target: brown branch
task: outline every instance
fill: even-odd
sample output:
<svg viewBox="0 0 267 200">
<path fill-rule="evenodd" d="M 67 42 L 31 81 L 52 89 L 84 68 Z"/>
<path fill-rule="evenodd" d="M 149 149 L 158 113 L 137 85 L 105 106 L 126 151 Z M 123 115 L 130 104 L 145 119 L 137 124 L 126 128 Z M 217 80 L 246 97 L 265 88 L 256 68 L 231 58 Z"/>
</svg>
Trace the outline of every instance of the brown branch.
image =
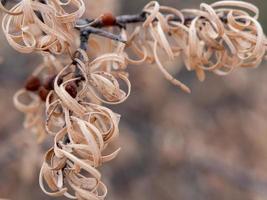
<svg viewBox="0 0 267 200">
<path fill-rule="evenodd" d="M 125 44 L 126 41 L 122 39 L 120 35 L 116 35 L 110 32 L 108 32 L 99 28 L 91 27 L 93 26 L 89 26 L 83 29 L 82 30 L 83 35 L 90 34 L 94 34 L 104 37 L 109 38 L 109 39 L 121 42 L 124 42 Z"/>
<path fill-rule="evenodd" d="M 144 22 L 146 19 L 146 13 L 140 13 L 142 14 L 124 15 L 114 17 L 114 24 L 105 24 L 101 19 L 101 17 L 99 20 L 91 19 L 80 19 L 77 21 L 77 25 L 81 25 L 85 26 L 89 23 L 91 27 L 99 28 L 103 28 L 109 26 L 125 27 L 129 24 L 140 23 Z M 195 17 L 193 16 L 186 16 L 184 20 L 184 23 L 185 25 L 190 23 Z M 170 18 L 170 21 L 180 22 L 182 21 L 181 18 L 175 16 L 172 18 Z M 227 16 L 221 16 L 220 18 L 223 23 L 227 23 Z M 244 23 L 245 22 L 241 19 L 239 19 L 239 21 Z M 203 18 L 204 20 L 204 17 L 200 17 Z"/>
<path fill-rule="evenodd" d="M 122 42 L 126 42 L 118 35 L 102 30 L 102 28 L 108 27 L 110 26 L 122 28 L 126 29 L 127 24 L 141 23 L 145 21 L 146 19 L 146 14 L 147 13 L 143 12 L 141 14 L 125 15 L 118 16 L 116 17 L 111 14 L 108 13 L 103 15 L 98 19 L 97 20 L 93 19 L 79 19 L 76 24 L 77 24 L 76 29 L 80 30 L 82 34 L 81 35 L 81 45 L 84 49 L 85 38 L 89 36 L 86 35 L 93 34 L 99 35 L 103 37 L 104 37 L 117 41 Z M 185 25 L 189 24 L 195 17 L 191 16 L 186 16 L 184 22 Z M 175 16 L 172 18 L 170 18 L 170 21 L 181 22 L 181 18 Z M 223 23 L 227 23 L 227 16 L 226 16 L 219 17 Z M 239 19 L 239 21 L 244 23 L 243 19 Z M 84 28 L 79 28 L 81 27 L 86 27 Z"/>
</svg>

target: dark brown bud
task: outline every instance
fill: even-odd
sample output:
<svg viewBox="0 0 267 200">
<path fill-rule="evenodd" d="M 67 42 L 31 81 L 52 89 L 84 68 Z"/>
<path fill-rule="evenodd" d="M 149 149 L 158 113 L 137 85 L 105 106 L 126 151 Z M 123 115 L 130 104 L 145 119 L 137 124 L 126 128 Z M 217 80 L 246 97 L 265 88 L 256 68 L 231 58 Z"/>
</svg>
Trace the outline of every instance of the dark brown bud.
<svg viewBox="0 0 267 200">
<path fill-rule="evenodd" d="M 77 87 L 75 83 L 73 82 L 71 82 L 67 84 L 65 88 L 65 90 L 69 93 L 71 97 L 75 98 L 77 95 Z"/>
<path fill-rule="evenodd" d="M 104 26 L 112 26 L 116 24 L 116 17 L 111 13 L 106 13 L 101 16 L 101 20 Z"/>
<path fill-rule="evenodd" d="M 46 99 L 49 93 L 49 89 L 48 91 L 45 87 L 41 86 L 43 87 L 40 87 L 39 92 L 39 97 L 40 97 L 42 101 L 46 101 Z"/>
<path fill-rule="evenodd" d="M 52 75 L 54 76 L 49 76 L 44 82 L 44 88 L 48 90 L 53 90 L 54 88 L 54 83 L 56 76 L 57 75 Z M 58 79 L 58 85 L 62 84 L 63 80 L 60 76 Z"/>
<path fill-rule="evenodd" d="M 30 76 L 26 81 L 26 82 L 25 86 L 26 90 L 31 91 L 37 91 L 39 88 L 41 84 L 40 80 L 39 78 L 34 76 Z"/>
</svg>

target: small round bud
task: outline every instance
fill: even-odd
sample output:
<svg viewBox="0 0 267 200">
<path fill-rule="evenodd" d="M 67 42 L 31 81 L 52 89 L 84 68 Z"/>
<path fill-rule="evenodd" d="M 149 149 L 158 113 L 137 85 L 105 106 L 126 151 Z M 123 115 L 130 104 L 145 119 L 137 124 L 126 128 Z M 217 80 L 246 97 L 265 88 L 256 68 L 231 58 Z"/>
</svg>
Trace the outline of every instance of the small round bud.
<svg viewBox="0 0 267 200">
<path fill-rule="evenodd" d="M 73 82 L 71 82 L 67 84 L 65 88 L 65 90 L 69 93 L 71 97 L 75 98 L 77 95 L 77 87 L 75 83 Z"/>
<path fill-rule="evenodd" d="M 49 76 L 45 81 L 44 84 L 44 88 L 48 90 L 53 90 L 54 88 L 54 83 L 56 76 L 57 75 L 51 75 L 53 76 Z M 58 85 L 62 84 L 63 82 L 63 80 L 60 76 L 58 79 Z"/>
<path fill-rule="evenodd" d="M 46 99 L 49 93 L 49 89 L 48 91 L 45 87 L 41 86 L 43 87 L 40 87 L 39 92 L 39 97 L 40 97 L 42 101 L 46 101 Z"/>
<path fill-rule="evenodd" d="M 102 22 L 104 26 L 112 26 L 116 24 L 116 17 L 111 13 L 106 13 L 102 15 L 101 18 Z"/>
<path fill-rule="evenodd" d="M 25 86 L 26 90 L 31 91 L 37 91 L 41 85 L 40 79 L 39 78 L 34 76 L 30 76 L 26 81 L 26 82 Z"/>
</svg>

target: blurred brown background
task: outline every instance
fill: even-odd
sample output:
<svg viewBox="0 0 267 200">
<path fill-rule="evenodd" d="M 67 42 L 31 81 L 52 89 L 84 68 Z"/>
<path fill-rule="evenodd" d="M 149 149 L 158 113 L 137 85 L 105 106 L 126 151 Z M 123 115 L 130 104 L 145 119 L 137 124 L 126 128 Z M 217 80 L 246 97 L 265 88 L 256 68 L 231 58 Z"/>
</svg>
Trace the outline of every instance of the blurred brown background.
<svg viewBox="0 0 267 200">
<path fill-rule="evenodd" d="M 109 189 L 109 200 L 227 200 L 267 200 L 267 100 L 267 65 L 265 61 L 259 69 L 241 70 L 237 71 L 226 77 L 220 77 L 210 74 L 204 83 L 199 83 L 193 73 L 183 71 L 176 76 L 192 87 L 192 94 L 188 95 L 173 86 L 163 78 L 155 66 L 129 67 L 130 76 L 133 86 L 133 91 L 129 99 L 123 104 L 112 108 L 122 115 L 120 141 L 122 150 L 117 159 L 102 168 L 104 180 Z M 2 36 L 0 54 L 5 58 L 0 68 L 0 198 L 7 198 L 15 200 L 48 200 L 53 199 L 44 195 L 39 188 L 38 181 L 38 175 L 43 153 L 49 146 L 49 141 L 42 148 L 36 144 L 33 136 L 22 128 L 23 115 L 14 109 L 12 102 L 12 96 L 22 85 L 26 77 L 39 62 L 35 55 L 21 55 L 10 48 Z M 138 13 L 148 1 L 106 0 L 91 1 L 86 0 L 88 6 L 87 15 L 96 16 L 104 10 L 115 10 L 120 13 Z M 202 0 L 162 0 L 160 3 L 178 8 L 197 8 Z M 267 0 L 250 0 L 261 10 L 260 20 L 267 33 Z M 180 60 L 174 67 L 179 65 L 183 65 Z"/>
</svg>

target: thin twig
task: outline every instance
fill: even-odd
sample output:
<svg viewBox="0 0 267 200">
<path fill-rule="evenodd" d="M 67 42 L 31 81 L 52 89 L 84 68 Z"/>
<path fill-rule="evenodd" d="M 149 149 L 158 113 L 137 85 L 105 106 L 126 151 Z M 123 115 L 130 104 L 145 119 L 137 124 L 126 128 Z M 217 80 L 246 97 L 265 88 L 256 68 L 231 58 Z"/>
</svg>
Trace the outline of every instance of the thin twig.
<svg viewBox="0 0 267 200">
<path fill-rule="evenodd" d="M 126 42 L 120 36 L 100 29 L 111 25 L 105 25 L 100 18 L 100 19 L 97 20 L 93 19 L 80 19 L 75 23 L 77 24 L 76 29 L 80 30 L 82 34 L 81 35 L 81 42 L 84 42 L 85 36 L 92 33 L 93 34 L 99 35 L 116 41 L 122 42 Z M 145 21 L 146 19 L 146 13 L 144 12 L 140 14 L 127 15 L 123 15 L 115 17 L 115 22 L 113 26 L 121 28 L 125 28 L 129 24 L 137 23 L 141 23 Z M 195 17 L 191 16 L 186 16 L 184 20 L 184 24 L 186 25 L 190 23 Z M 178 17 L 174 16 L 174 17 L 169 19 L 170 21 L 181 22 L 182 20 Z M 227 23 L 227 16 L 220 17 L 220 18 L 223 23 Z M 243 22 L 242 18 L 238 21 Z M 79 28 L 81 27 L 86 27 L 84 28 Z"/>
<path fill-rule="evenodd" d="M 122 39 L 123 38 L 119 35 L 116 35 L 112 33 L 106 31 L 99 28 L 91 27 L 93 26 L 89 26 L 83 29 L 82 30 L 83 34 L 94 34 L 108 38 L 112 40 L 119 41 L 119 42 L 123 42 L 125 43 L 126 41 Z"/>
<path fill-rule="evenodd" d="M 123 15 L 115 17 L 116 21 L 117 22 L 113 25 L 116 26 L 121 27 L 121 26 L 125 27 L 127 24 L 140 23 L 144 22 L 146 19 L 146 14 L 144 13 L 140 13 L 142 14 L 124 15 Z M 89 19 L 80 19 L 77 21 L 77 25 L 82 26 L 82 25 L 84 26 L 88 24 L 90 24 L 91 27 L 100 28 L 106 27 L 106 25 L 102 23 L 102 21 L 101 20 Z M 187 24 L 191 22 L 195 17 L 193 16 L 186 16 L 184 20 L 184 24 Z M 170 21 L 181 22 L 181 18 L 175 16 L 172 18 L 170 18 Z M 221 16 L 220 18 L 223 23 L 227 23 L 227 16 Z M 244 22 L 240 19 L 239 20 L 240 22 Z M 155 20 L 156 22 L 156 19 Z"/>
<path fill-rule="evenodd" d="M 80 48 L 84 50 L 85 51 L 86 51 L 88 47 L 88 43 L 89 35 L 90 35 L 87 31 L 83 30 L 82 32 L 81 30 L 80 37 Z"/>
</svg>

